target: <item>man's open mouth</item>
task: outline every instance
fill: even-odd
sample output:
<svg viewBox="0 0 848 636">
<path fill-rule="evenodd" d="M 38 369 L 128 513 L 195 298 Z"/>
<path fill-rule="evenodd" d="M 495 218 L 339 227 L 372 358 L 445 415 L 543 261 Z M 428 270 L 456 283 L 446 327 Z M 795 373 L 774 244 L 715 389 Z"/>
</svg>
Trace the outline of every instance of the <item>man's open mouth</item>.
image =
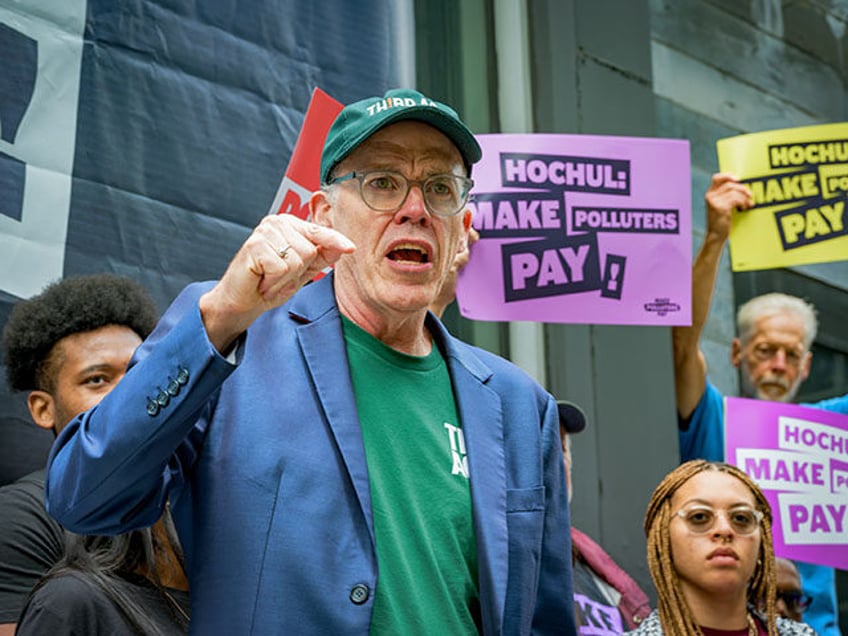
<svg viewBox="0 0 848 636">
<path fill-rule="evenodd" d="M 392 249 L 387 256 L 390 260 L 397 262 L 409 262 L 419 264 L 425 264 L 429 262 L 429 255 L 426 250 L 419 246 L 408 244 L 403 244 Z"/>
</svg>

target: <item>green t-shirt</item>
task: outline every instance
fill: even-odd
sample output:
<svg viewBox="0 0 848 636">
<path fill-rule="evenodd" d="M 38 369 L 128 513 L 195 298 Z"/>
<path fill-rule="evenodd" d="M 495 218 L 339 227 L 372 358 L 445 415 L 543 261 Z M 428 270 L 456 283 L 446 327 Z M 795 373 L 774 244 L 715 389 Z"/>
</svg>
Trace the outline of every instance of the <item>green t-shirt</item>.
<svg viewBox="0 0 848 636">
<path fill-rule="evenodd" d="M 346 319 L 342 321 L 368 466 L 379 572 L 371 626 L 371 634 L 437 634 L 441 636 L 478 633 L 474 622 L 479 619 L 476 542 L 474 535 L 465 443 L 445 362 L 437 348 L 425 357 L 405 355 L 387 346 Z"/>
</svg>

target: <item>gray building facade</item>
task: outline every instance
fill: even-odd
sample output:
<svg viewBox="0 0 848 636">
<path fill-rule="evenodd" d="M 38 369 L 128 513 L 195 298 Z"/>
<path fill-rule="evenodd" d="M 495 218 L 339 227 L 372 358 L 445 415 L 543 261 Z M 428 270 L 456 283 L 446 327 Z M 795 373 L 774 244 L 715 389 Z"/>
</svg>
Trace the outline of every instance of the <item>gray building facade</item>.
<svg viewBox="0 0 848 636">
<path fill-rule="evenodd" d="M 455 104 L 477 132 L 546 132 L 687 138 L 691 143 L 693 254 L 704 233 L 704 194 L 718 165 L 714 143 L 721 138 L 749 132 L 845 121 L 848 68 L 848 0 L 502 0 L 418 1 L 414 3 L 416 43 L 415 74 L 420 89 Z M 643 513 L 652 488 L 679 461 L 669 328 L 478 323 L 464 320 L 454 311 L 447 318 L 455 332 L 522 365 L 557 396 L 579 402 L 589 415 L 590 428 L 574 439 L 575 493 L 571 514 L 576 525 L 595 538 L 647 589 L 652 588 L 644 554 Z M 821 329 L 814 347 L 814 372 L 803 388 L 802 401 L 840 394 L 848 391 L 848 262 L 733 274 L 725 254 L 709 320 L 702 341 L 713 381 L 727 394 L 737 394 L 738 376 L 729 359 L 736 307 L 752 296 L 775 289 L 811 299 L 820 312 Z M 838 574 L 842 629 L 848 633 L 848 572 Z"/>
</svg>

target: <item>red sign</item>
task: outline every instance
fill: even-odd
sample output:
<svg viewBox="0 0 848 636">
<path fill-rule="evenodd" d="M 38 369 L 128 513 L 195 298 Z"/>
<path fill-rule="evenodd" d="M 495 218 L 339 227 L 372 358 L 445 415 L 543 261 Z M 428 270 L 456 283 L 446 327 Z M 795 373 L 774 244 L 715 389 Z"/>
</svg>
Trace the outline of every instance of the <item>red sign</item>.
<svg viewBox="0 0 848 636">
<path fill-rule="evenodd" d="M 320 188 L 320 164 L 321 154 L 328 131 L 336 117 L 344 106 L 319 88 L 314 88 L 312 96 L 291 159 L 268 214 L 294 214 L 300 218 L 307 219 L 309 215 L 308 203 L 310 194 Z"/>
</svg>

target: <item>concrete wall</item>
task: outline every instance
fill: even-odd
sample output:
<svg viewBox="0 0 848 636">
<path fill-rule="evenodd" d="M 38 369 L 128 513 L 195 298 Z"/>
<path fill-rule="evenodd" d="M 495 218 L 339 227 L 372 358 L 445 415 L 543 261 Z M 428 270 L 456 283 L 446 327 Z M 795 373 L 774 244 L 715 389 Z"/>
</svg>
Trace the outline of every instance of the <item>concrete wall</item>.
<svg viewBox="0 0 848 636">
<path fill-rule="evenodd" d="M 662 328 L 573 325 L 545 325 L 548 387 L 557 396 L 578 402 L 588 414 L 589 428 L 573 438 L 575 495 L 572 504 L 573 524 L 594 538 L 648 590 L 653 590 L 645 559 L 645 543 L 641 525 L 649 494 L 665 473 L 678 463 L 678 456 L 669 329 Z M 532 77 L 535 131 L 546 132 L 655 136 L 655 110 L 651 74 L 650 18 L 647 0 L 529 2 L 533 50 Z"/>
<path fill-rule="evenodd" d="M 699 245 L 703 236 L 704 214 L 703 195 L 717 166 L 715 141 L 721 137 L 770 129 L 848 121 L 848 28 L 848 0 L 650 0 L 652 72 L 656 104 L 656 135 L 689 138 L 692 144 L 694 246 Z M 821 322 L 819 341 L 825 348 L 814 360 L 813 373 L 828 373 L 830 378 L 811 378 L 806 384 L 809 391 L 819 384 L 836 393 L 848 391 L 844 318 L 848 305 L 848 260 L 837 263 L 732 275 L 726 253 L 711 311 L 702 342 L 713 380 L 724 392 L 735 393 L 739 380 L 728 359 L 729 344 L 734 335 L 734 308 L 750 296 L 775 289 L 809 298 L 819 307 Z M 848 573 L 840 572 L 838 578 L 842 631 L 848 634 Z"/>
<path fill-rule="evenodd" d="M 745 132 L 846 120 L 846 73 L 848 1 L 658 0 L 514 0 L 517 5 L 526 5 L 533 131 L 687 138 L 692 145 L 693 251 L 703 238 L 703 194 L 717 165 L 715 140 Z M 575 494 L 571 510 L 575 525 L 595 538 L 649 591 L 653 589 L 645 561 L 645 545 L 641 525 L 647 500 L 656 483 L 679 462 L 669 330 L 665 328 L 545 325 L 546 387 L 554 394 L 580 403 L 588 413 L 589 429 L 573 438 Z M 497 95 L 511 79 L 498 77 L 499 57 L 515 53 L 497 46 L 495 33 L 503 33 L 504 24 L 494 24 L 506 0 L 416 1 L 420 87 L 458 106 L 477 132 L 502 131 Z M 845 298 L 833 302 L 827 329 L 840 335 L 848 300 L 848 263 L 799 268 L 783 277 L 779 272 L 747 279 L 741 287 L 725 256 L 703 344 L 715 382 L 727 393 L 737 393 L 738 379 L 728 360 L 737 296 L 770 288 L 815 285 Z M 449 309 L 448 325 L 458 335 L 505 356 L 510 352 L 510 332 L 504 324 L 466 322 Z M 461 39 L 444 30 L 445 14 L 459 14 Z M 437 60 L 422 76 L 422 63 L 431 57 Z M 452 59 L 463 69 L 457 77 L 451 70 Z M 848 340 L 832 337 L 829 347 Z"/>
<path fill-rule="evenodd" d="M 687 137 L 692 144 L 694 247 L 703 239 L 704 215 L 703 196 L 712 173 L 718 169 L 714 142 L 721 137 L 763 130 L 846 121 L 846 72 L 848 3 L 844 0 L 820 1 L 736 0 L 650 0 L 652 65 L 659 137 Z M 725 254 L 703 344 L 713 379 L 724 392 L 733 393 L 738 389 L 737 376 L 728 359 L 728 345 L 734 334 L 735 293 L 729 262 Z M 804 275 L 848 290 L 848 261 L 841 263 L 793 268 Z"/>
<path fill-rule="evenodd" d="M 704 230 L 704 193 L 717 166 L 716 140 L 741 133 L 846 120 L 846 74 L 848 2 L 705 0 L 575 0 L 564 2 L 528 2 L 534 55 L 532 66 L 536 131 L 659 136 L 690 140 L 692 171 L 693 251 L 700 245 Z M 641 520 L 647 497 L 662 475 L 678 461 L 668 329 L 547 325 L 548 389 L 583 405 L 592 423 L 586 433 L 574 437 L 576 494 L 572 505 L 574 524 L 595 537 L 648 589 L 652 588 L 645 564 Z M 734 276 L 725 253 L 710 318 L 702 342 L 714 382 L 729 395 L 738 393 L 738 376 L 728 359 L 736 305 L 752 294 L 775 288 L 820 299 L 825 294 L 833 316 L 822 315 L 823 338 L 838 348 L 844 341 L 844 308 L 848 302 L 848 262 Z"/>
</svg>

